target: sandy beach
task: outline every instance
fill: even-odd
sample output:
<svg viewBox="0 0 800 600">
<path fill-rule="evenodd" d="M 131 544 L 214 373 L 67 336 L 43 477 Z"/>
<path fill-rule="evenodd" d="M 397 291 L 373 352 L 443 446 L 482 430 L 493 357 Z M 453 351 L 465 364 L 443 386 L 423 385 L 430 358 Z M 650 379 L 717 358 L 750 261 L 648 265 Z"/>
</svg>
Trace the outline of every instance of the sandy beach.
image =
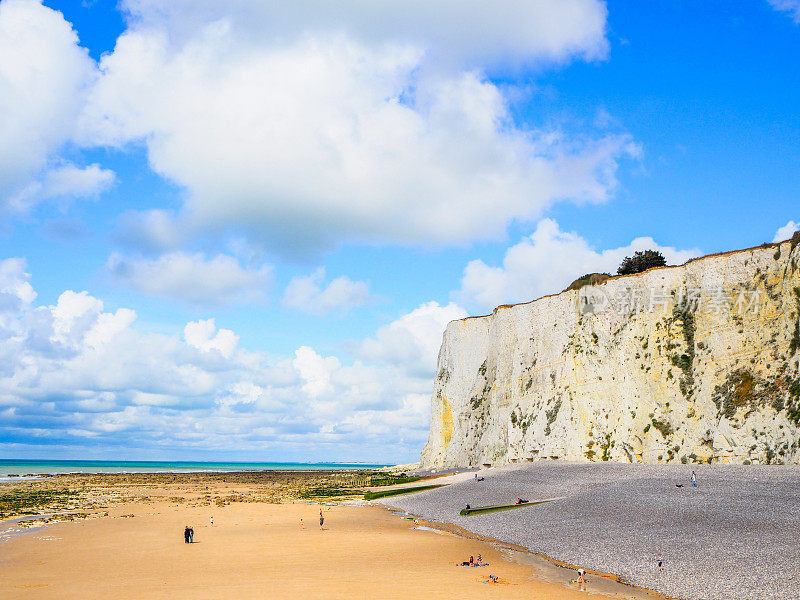
<svg viewBox="0 0 800 600">
<path fill-rule="evenodd" d="M 83 483 L 83 492 L 96 506 L 76 520 L 45 525 L 6 536 L 0 543 L 0 596 L 5 600 L 114 598 L 118 600 L 149 598 L 235 599 L 264 598 L 534 598 L 564 600 L 589 597 L 602 600 L 613 596 L 582 592 L 522 561 L 508 560 L 508 553 L 489 543 L 417 528 L 418 524 L 381 507 L 255 501 L 253 484 L 210 481 L 198 479 L 166 484 L 104 487 Z M 481 568 L 459 567 L 455 564 L 480 553 L 491 566 Z M 186 544 L 182 536 L 185 525 L 194 527 L 194 544 Z M 490 574 L 499 576 L 499 584 L 484 584 Z M 608 583 L 590 575 L 589 586 Z M 324 510 L 324 530 L 319 527 L 319 509 Z M 625 598 L 627 589 L 619 587 Z"/>
</svg>

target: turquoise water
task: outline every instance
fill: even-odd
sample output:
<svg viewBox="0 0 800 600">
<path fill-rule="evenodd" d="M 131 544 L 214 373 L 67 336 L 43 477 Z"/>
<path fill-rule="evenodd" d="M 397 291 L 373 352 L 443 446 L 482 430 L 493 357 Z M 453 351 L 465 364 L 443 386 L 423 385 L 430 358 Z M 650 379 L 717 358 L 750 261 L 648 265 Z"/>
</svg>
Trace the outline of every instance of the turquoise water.
<svg viewBox="0 0 800 600">
<path fill-rule="evenodd" d="M 225 462 L 153 461 L 111 461 L 89 460 L 16 460 L 0 459 L 0 479 L 4 479 L 10 474 L 18 475 L 37 474 L 79 473 L 137 473 L 160 472 L 182 473 L 195 472 L 222 472 L 276 470 L 322 470 L 367 469 L 388 466 L 383 464 L 349 463 L 321 463 Z"/>
</svg>

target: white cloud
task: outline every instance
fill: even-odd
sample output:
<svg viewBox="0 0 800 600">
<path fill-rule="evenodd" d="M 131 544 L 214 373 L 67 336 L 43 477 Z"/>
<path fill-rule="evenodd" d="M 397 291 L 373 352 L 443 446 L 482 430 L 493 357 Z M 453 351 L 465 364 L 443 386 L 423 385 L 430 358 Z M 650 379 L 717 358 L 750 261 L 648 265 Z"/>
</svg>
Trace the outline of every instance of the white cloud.
<svg viewBox="0 0 800 600">
<path fill-rule="evenodd" d="M 204 352 L 217 351 L 226 358 L 230 358 L 238 345 L 239 336 L 235 334 L 232 330 L 224 329 L 220 329 L 216 332 L 215 319 L 209 319 L 188 323 L 184 329 L 184 338 L 189 345 L 198 349 Z"/>
<path fill-rule="evenodd" d="M 241 266 L 235 257 L 220 254 L 210 259 L 199 253 L 172 252 L 153 259 L 142 258 L 126 259 L 116 253 L 112 254 L 105 267 L 117 282 L 144 293 L 200 305 L 214 306 L 261 300 L 272 281 L 272 268 L 267 265 L 251 268 Z"/>
<path fill-rule="evenodd" d="M 38 180 L 32 182 L 26 186 L 19 192 L 10 198 L 8 203 L 9 207 L 18 212 L 23 212 L 39 202 L 55 198 L 82 198 L 96 196 L 110 188 L 113 184 L 116 177 L 114 172 L 94 164 L 81 168 L 71 164 L 66 164 L 49 170 Z"/>
<path fill-rule="evenodd" d="M 308 276 L 299 276 L 292 279 L 287 286 L 282 301 L 285 306 L 305 312 L 319 314 L 326 314 L 334 310 L 346 311 L 366 303 L 370 300 L 369 286 L 366 282 L 353 281 L 344 276 L 333 279 L 324 289 L 325 268 L 320 268 Z"/>
<path fill-rule="evenodd" d="M 778 11 L 786 12 L 790 14 L 795 23 L 800 24 L 800 0 L 768 0 L 769 4 Z"/>
<path fill-rule="evenodd" d="M 428 302 L 417 308 L 378 330 L 374 338 L 364 340 L 358 349 L 359 356 L 368 361 L 380 361 L 400 367 L 408 372 L 421 377 L 434 377 L 437 357 L 446 325 L 451 321 L 466 317 L 467 313 L 464 309 L 453 303 L 441 307 L 437 302 Z"/>
<path fill-rule="evenodd" d="M 82 111 L 88 91 L 96 76 L 96 65 L 80 45 L 76 34 L 60 13 L 45 7 L 35 0 L 4 0 L 0 5 L 0 133 L 0 208 L 11 212 L 24 210 L 42 197 L 96 191 L 110 175 L 95 165 L 82 169 L 75 167 L 57 167 L 37 183 L 31 183 L 39 178 L 64 145 L 72 139 L 78 114 Z"/>
<path fill-rule="evenodd" d="M 134 454 L 179 448 L 199 451 L 232 450 L 303 459 L 330 460 L 330 444 L 336 444 L 337 457 L 364 460 L 414 460 L 427 436 L 430 396 L 435 355 L 446 321 L 465 315 L 457 306 L 423 305 L 384 327 L 358 348 L 362 358 L 350 364 L 304 345 L 289 356 L 271 357 L 241 348 L 236 332 L 217 328 L 213 319 L 191 322 L 171 336 L 144 332 L 135 327 L 136 312 L 126 308 L 107 313 L 101 300 L 86 292 L 64 291 L 54 306 L 34 306 L 35 293 L 21 259 L 0 260 L 0 292 L 18 300 L 0 304 L 0 440 L 31 448 L 41 444 L 77 448 L 91 440 L 93 447 L 110 445 Z"/>
<path fill-rule="evenodd" d="M 89 348 L 98 349 L 111 343 L 115 337 L 125 331 L 135 320 L 137 316 L 134 310 L 124 308 L 120 308 L 114 313 L 100 313 L 94 325 L 85 335 L 85 343 Z"/>
<path fill-rule="evenodd" d="M 84 336 L 97 321 L 98 315 L 102 312 L 103 304 L 100 300 L 91 296 L 85 291 L 78 293 L 69 290 L 64 292 L 59 296 L 57 304 L 51 308 L 52 316 L 52 340 L 75 346 L 82 344 Z"/>
<path fill-rule="evenodd" d="M 325 0 L 305 0 L 298 2 L 247 0 L 237 2 L 235 11 L 230 10 L 230 3 L 220 3 L 214 0 L 176 0 L 166 3 L 156 0 L 126 0 L 124 4 L 142 28 L 167 27 L 180 44 L 204 24 L 225 21 L 251 42 L 327 34 L 331 31 L 344 32 L 361 43 L 408 42 L 428 47 L 436 59 L 470 65 L 502 62 L 525 63 L 534 60 L 564 61 L 576 56 L 588 59 L 604 58 L 608 49 L 605 33 L 607 10 L 604 3 L 596 0 L 500 0 L 490 3 L 472 1 L 444 0 L 434 2 L 411 0 L 402 3 L 378 2 L 371 0 L 342 0 L 333 4 Z"/>
<path fill-rule="evenodd" d="M 264 398 L 266 389 L 249 381 L 243 381 L 232 384 L 229 389 L 229 394 L 221 397 L 217 399 L 218 404 L 225 406 L 233 406 L 237 404 L 254 404 L 255 402 Z"/>
<path fill-rule="evenodd" d="M 499 305 L 529 301 L 545 295 L 560 292 L 576 279 L 584 274 L 596 272 L 607 272 L 614 275 L 624 256 L 631 256 L 634 252 L 649 249 L 659 250 L 665 257 L 668 264 L 681 264 L 701 253 L 698 249 L 680 250 L 659 245 L 650 237 L 636 238 L 627 246 L 599 251 L 592 248 L 587 241 L 574 232 L 563 232 L 553 219 L 543 219 L 537 226 L 535 232 L 507 250 L 504 257 L 502 266 L 492 267 L 480 260 L 471 261 L 464 269 L 460 290 L 453 295 L 460 302 L 479 311 L 488 311 Z"/>
<path fill-rule="evenodd" d="M 16 258 L 0 260 L 0 311 L 12 309 L 19 310 L 22 306 L 31 304 L 36 299 L 36 294 L 29 281 L 30 277 L 25 270 L 27 265 L 24 259 Z"/>
<path fill-rule="evenodd" d="M 101 167 L 97 163 L 81 168 L 70 164 L 48 171 L 42 183 L 41 195 L 45 198 L 50 198 L 68 196 L 86 197 L 96 195 L 107 189 L 114 183 L 115 175 L 113 171 Z"/>
<path fill-rule="evenodd" d="M 313 398 L 320 396 L 324 392 L 331 390 L 331 375 L 342 366 L 336 357 L 322 357 L 311 348 L 307 346 L 303 346 L 296 350 L 295 357 L 292 364 L 299 373 L 304 382 L 302 387 L 303 391 Z"/>
<path fill-rule="evenodd" d="M 619 159 L 639 152 L 627 134 L 604 134 L 596 138 L 569 138 L 557 130 L 530 130 L 514 126 L 504 93 L 483 75 L 483 68 L 513 55 L 524 62 L 604 55 L 605 6 L 595 1 L 577 1 L 554 4 L 545 2 L 449 3 L 445 6 L 421 2 L 391 8 L 386 3 L 352 2 L 334 9 L 325 2 L 313 3 L 315 11 L 289 3 L 169 3 L 134 2 L 132 24 L 101 62 L 102 75 L 82 119 L 84 144 L 121 144 L 144 141 L 152 169 L 189 190 L 181 211 L 175 216 L 162 212 L 127 218 L 129 227 L 146 246 L 165 248 L 188 237 L 242 232 L 284 253 L 308 253 L 346 241 L 440 244 L 501 237 L 509 220 L 535 218 L 545 206 L 563 199 L 599 202 L 613 194 Z M 156 240 L 146 240 L 151 220 L 158 221 Z M 438 61 L 437 52 L 459 57 L 454 63 Z M 369 28 L 385 18 L 388 24 L 367 35 Z"/>
<path fill-rule="evenodd" d="M 772 242 L 781 242 L 791 238 L 796 231 L 800 230 L 800 223 L 790 220 L 787 224 L 781 227 L 777 230 L 775 235 Z"/>
<path fill-rule="evenodd" d="M 160 209 L 139 212 L 129 211 L 122 214 L 119 219 L 120 230 L 117 237 L 123 244 L 137 248 L 149 253 L 157 253 L 176 248 L 185 240 L 185 233 L 178 228 L 174 215 Z"/>
</svg>

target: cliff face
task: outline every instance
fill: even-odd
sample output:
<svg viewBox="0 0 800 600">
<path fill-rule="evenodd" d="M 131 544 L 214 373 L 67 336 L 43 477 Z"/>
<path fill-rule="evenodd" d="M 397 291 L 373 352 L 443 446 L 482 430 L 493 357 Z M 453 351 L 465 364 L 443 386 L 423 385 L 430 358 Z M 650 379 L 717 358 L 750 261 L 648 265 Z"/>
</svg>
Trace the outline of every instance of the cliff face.
<svg viewBox="0 0 800 600">
<path fill-rule="evenodd" d="M 773 463 L 800 463 L 800 235 L 794 241 L 700 258 L 678 267 L 664 267 L 543 298 L 526 304 L 499 307 L 492 315 L 450 322 L 441 347 L 433 394 L 430 436 L 421 457 L 423 467 L 468 466 L 560 458 L 579 461 Z"/>
</svg>

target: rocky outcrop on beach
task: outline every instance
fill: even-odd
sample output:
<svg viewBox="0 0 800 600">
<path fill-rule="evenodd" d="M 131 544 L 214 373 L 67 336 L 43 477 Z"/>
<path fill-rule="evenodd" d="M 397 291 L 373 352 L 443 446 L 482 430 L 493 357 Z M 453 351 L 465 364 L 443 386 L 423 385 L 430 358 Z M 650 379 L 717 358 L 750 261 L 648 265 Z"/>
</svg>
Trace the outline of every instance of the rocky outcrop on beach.
<svg viewBox="0 0 800 600">
<path fill-rule="evenodd" d="M 615 277 L 519 305 L 498 307 L 491 315 L 450 322 L 444 335 L 433 392 L 430 436 L 421 456 L 422 468 L 492 465 L 550 459 L 660 463 L 687 463 L 798 464 L 800 458 L 800 233 L 782 243 L 702 257 L 680 266 L 656 268 L 640 274 Z"/>
</svg>

